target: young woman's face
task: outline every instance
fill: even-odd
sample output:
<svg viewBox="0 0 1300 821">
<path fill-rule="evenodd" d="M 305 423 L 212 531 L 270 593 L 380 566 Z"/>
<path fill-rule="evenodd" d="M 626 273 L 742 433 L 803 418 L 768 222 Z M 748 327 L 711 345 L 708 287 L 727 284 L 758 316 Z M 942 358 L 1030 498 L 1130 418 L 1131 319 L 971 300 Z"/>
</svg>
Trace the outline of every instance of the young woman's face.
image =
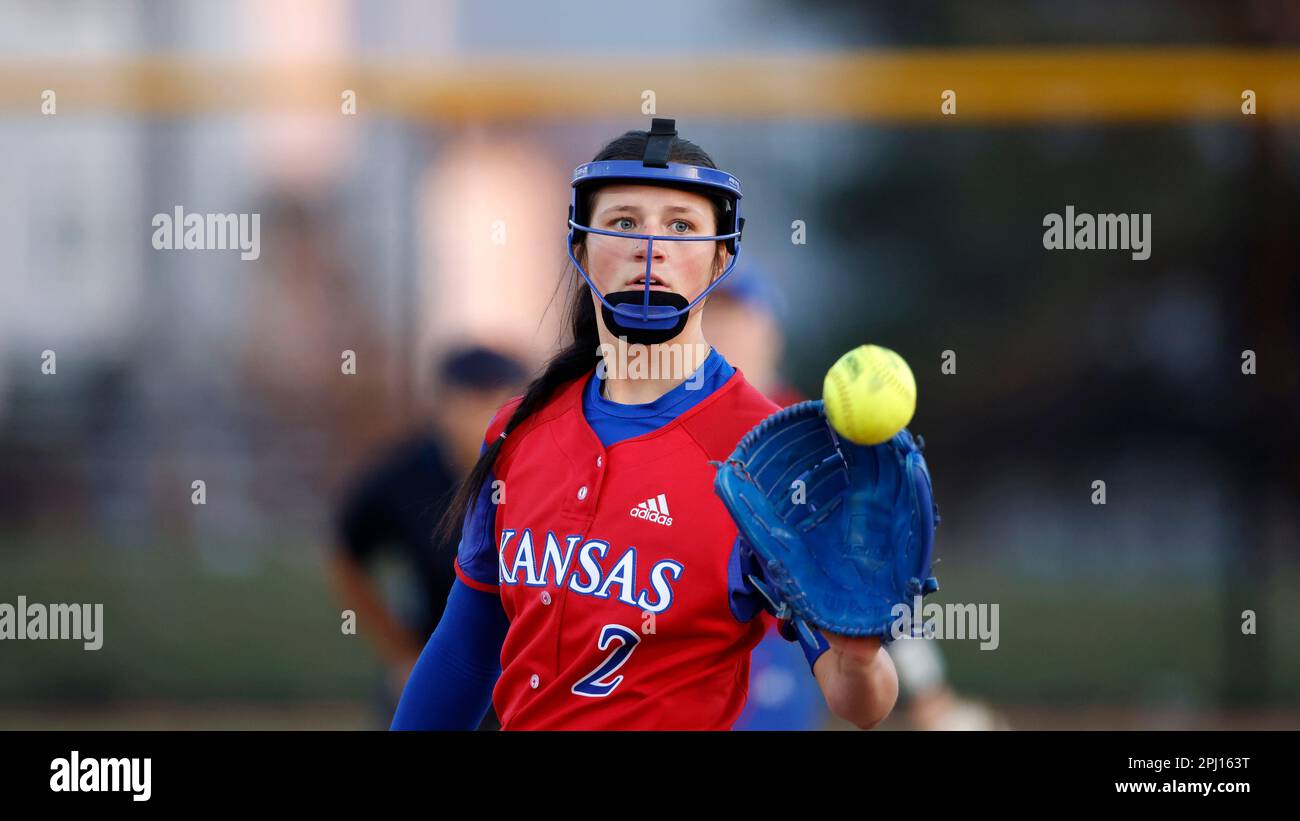
<svg viewBox="0 0 1300 821">
<path fill-rule="evenodd" d="M 590 226 L 606 230 L 669 236 L 708 236 L 716 233 L 716 221 L 710 200 L 701 194 L 658 186 L 618 184 L 600 189 L 594 198 Z M 670 290 L 691 301 L 710 284 L 715 273 L 725 269 L 726 251 L 721 242 L 695 241 L 657 241 L 653 243 L 651 269 L 651 290 Z M 603 294 L 644 288 L 646 273 L 647 240 L 622 238 L 588 233 L 586 237 L 586 270 Z"/>
</svg>

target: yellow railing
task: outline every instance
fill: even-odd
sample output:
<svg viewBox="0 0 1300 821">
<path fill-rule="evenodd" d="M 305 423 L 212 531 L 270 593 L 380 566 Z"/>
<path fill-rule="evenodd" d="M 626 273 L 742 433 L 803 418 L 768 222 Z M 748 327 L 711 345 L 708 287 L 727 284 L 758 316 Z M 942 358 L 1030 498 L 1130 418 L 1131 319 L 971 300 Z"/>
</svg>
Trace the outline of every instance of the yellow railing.
<svg viewBox="0 0 1300 821">
<path fill-rule="evenodd" d="M 321 65 L 226 63 L 165 56 L 115 61 L 32 61 L 0 59 L 0 110 L 7 115 L 40 114 L 43 91 L 55 91 L 59 114 L 184 116 L 209 113 L 340 112 L 344 90 L 355 91 L 357 114 L 436 122 L 497 121 L 640 116 L 646 92 L 653 92 L 656 111 L 673 116 L 962 124 L 1104 121 L 1127 122 L 1243 118 L 1243 91 L 1254 91 L 1258 118 L 1300 120 L 1300 50 L 1061 48 L 914 50 L 660 58 L 540 59 L 469 59 L 443 63 L 356 62 Z M 956 115 L 941 114 L 941 94 L 955 91 Z"/>
</svg>

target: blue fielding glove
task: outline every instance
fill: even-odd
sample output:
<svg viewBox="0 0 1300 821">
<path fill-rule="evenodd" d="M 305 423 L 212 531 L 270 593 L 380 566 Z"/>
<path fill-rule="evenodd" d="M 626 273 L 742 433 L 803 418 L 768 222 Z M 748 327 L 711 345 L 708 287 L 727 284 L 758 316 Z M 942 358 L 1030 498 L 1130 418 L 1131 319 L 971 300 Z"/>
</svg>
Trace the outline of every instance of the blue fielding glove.
<svg viewBox="0 0 1300 821">
<path fill-rule="evenodd" d="M 821 400 L 802 402 L 770 415 L 744 437 L 727 460 L 716 464 L 715 489 L 739 527 L 743 545 L 757 556 L 763 573 L 749 575 L 749 580 L 768 601 L 774 614 L 799 632 L 801 645 L 825 646 L 817 628 L 848 636 L 879 636 L 886 644 L 893 639 L 894 606 L 938 590 L 938 581 L 930 574 L 934 530 L 938 520 L 927 464 L 911 434 L 905 429 L 886 442 L 875 446 L 857 445 L 837 435 L 826 419 Z M 911 623 L 920 624 L 920 613 L 913 613 Z"/>
</svg>

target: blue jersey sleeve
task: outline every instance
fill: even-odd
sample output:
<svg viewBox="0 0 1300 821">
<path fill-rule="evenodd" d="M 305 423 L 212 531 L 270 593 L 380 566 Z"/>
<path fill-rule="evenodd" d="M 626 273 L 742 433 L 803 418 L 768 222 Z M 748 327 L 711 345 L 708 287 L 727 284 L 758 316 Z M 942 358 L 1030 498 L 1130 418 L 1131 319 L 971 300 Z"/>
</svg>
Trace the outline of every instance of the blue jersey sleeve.
<svg viewBox="0 0 1300 821">
<path fill-rule="evenodd" d="M 498 589 L 498 565 L 495 530 L 496 505 L 493 500 L 496 479 L 494 473 L 489 473 L 471 508 L 466 514 L 456 560 L 456 571 L 458 578 L 468 586 L 482 592 L 495 594 Z"/>
<path fill-rule="evenodd" d="M 752 574 L 762 577 L 757 559 L 751 550 L 742 550 L 742 537 L 737 536 L 731 552 L 728 569 L 728 588 L 729 602 L 734 618 L 743 623 L 749 622 L 763 610 L 771 611 L 764 598 L 752 585 L 747 578 Z"/>
<path fill-rule="evenodd" d="M 472 730 L 478 727 L 490 707 L 492 690 L 501 673 L 500 653 L 509 624 L 497 595 L 476 591 L 457 580 L 453 584 L 443 616 L 416 663 L 402 695 L 390 728 L 394 730 Z"/>
</svg>

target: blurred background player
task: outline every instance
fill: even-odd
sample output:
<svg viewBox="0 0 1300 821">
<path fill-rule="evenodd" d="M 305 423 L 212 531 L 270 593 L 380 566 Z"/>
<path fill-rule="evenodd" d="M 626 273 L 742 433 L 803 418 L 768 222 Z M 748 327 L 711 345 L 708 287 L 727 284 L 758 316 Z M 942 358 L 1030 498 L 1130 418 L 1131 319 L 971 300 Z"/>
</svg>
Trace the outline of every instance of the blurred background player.
<svg viewBox="0 0 1300 821">
<path fill-rule="evenodd" d="M 900 701 L 905 707 L 907 720 L 913 729 L 958 731 L 997 730 L 1010 729 L 1004 719 L 985 704 L 959 696 L 946 679 L 946 667 L 937 641 L 917 638 L 898 640 L 889 645 L 888 650 L 898 672 L 900 683 Z"/>
<path fill-rule="evenodd" d="M 339 506 L 335 549 L 331 552 L 329 577 L 340 600 L 356 613 L 360 632 L 369 638 L 387 670 L 387 683 L 376 707 L 385 723 L 390 717 L 409 671 L 440 619 L 455 575 L 453 565 L 457 544 L 440 542 L 433 531 L 446 503 L 479 455 L 482 432 L 497 409 L 522 388 L 526 375 L 524 366 L 508 355 L 482 347 L 456 349 L 441 359 L 436 369 L 425 424 L 370 465 L 351 486 Z M 489 713 L 483 726 L 495 726 L 495 717 Z"/>
<path fill-rule="evenodd" d="M 785 343 L 782 327 L 786 302 L 766 271 L 751 261 L 738 263 L 738 270 L 711 295 L 705 321 L 706 337 L 759 390 L 783 407 L 808 399 L 781 378 L 780 365 Z M 769 625 L 767 634 L 752 652 L 749 699 L 734 729 L 763 730 L 819 729 L 835 720 L 826 708 L 816 683 L 807 673 L 805 660 L 797 645 L 782 638 L 776 630 L 774 619 L 763 613 Z M 896 641 L 888 649 L 899 676 L 901 698 L 909 725 L 919 730 L 984 730 L 1000 728 L 1004 723 L 983 704 L 960 698 L 947 682 L 944 661 L 936 642 L 924 640 Z"/>
</svg>

